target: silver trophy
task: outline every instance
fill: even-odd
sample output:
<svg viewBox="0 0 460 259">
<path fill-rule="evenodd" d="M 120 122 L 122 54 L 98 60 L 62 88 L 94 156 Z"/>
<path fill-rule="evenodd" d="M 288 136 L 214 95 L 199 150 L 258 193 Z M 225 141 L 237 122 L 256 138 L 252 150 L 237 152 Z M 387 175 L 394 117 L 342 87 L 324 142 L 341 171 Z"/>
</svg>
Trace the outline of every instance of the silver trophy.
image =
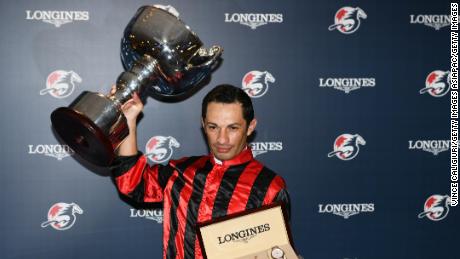
<svg viewBox="0 0 460 259">
<path fill-rule="evenodd" d="M 96 165 L 106 166 L 111 164 L 115 156 L 114 151 L 129 133 L 126 120 L 121 110 L 121 106 L 131 98 L 134 92 L 144 97 L 147 92 L 159 97 L 180 97 L 191 93 L 204 78 L 209 75 L 218 62 L 223 50 L 221 46 L 213 46 L 209 49 L 203 48 L 203 44 L 195 33 L 177 17 L 165 10 L 152 6 L 142 6 L 137 12 L 126 27 L 121 43 L 121 57 L 123 65 L 126 71 L 121 73 L 116 82 L 116 93 L 105 95 L 99 93 L 84 91 L 67 107 L 60 107 L 53 111 L 51 115 L 52 124 L 59 137 L 84 159 Z"/>
</svg>

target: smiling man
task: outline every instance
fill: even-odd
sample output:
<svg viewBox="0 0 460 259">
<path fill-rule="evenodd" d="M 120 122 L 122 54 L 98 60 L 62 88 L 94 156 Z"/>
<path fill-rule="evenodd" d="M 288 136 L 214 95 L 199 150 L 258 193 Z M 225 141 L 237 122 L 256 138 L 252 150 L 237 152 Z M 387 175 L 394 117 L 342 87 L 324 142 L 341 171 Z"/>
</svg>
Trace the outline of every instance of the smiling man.
<svg viewBox="0 0 460 259">
<path fill-rule="evenodd" d="M 252 157 L 252 153 L 247 144 L 247 139 L 253 132 L 257 124 L 251 100 L 242 89 L 229 85 L 219 85 L 209 92 L 202 101 L 202 126 L 207 138 L 210 154 L 206 156 L 194 156 L 171 161 L 166 165 L 149 166 L 145 157 L 137 150 L 136 119 L 143 108 L 143 104 L 136 95 L 122 107 L 131 133 L 118 149 L 119 156 L 113 166 L 113 173 L 118 190 L 123 194 L 139 202 L 162 202 L 164 214 L 163 229 L 163 258 L 203 258 L 196 234 L 196 224 L 213 219 L 276 202 L 283 202 L 289 210 L 289 199 L 284 180 Z"/>
</svg>

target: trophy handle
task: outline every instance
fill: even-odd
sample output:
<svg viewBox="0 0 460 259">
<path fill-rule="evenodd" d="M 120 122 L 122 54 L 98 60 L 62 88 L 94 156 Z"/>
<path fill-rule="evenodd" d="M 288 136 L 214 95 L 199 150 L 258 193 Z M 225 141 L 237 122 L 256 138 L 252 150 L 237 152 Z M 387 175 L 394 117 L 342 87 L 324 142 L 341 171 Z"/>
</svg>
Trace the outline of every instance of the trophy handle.
<svg viewBox="0 0 460 259">
<path fill-rule="evenodd" d="M 216 64 L 218 59 L 219 59 L 223 52 L 223 48 L 220 46 L 215 45 L 208 49 L 202 48 L 199 49 L 197 53 L 191 60 L 187 67 L 187 70 L 200 70 L 213 68 L 211 67 L 215 64 Z"/>
</svg>

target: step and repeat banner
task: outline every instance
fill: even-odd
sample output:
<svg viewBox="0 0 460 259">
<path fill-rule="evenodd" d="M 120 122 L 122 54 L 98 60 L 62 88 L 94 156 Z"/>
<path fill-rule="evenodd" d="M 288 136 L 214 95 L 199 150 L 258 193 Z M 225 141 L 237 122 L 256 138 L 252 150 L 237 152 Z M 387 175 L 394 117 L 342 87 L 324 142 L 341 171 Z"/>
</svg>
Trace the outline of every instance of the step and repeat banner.
<svg viewBox="0 0 460 259">
<path fill-rule="evenodd" d="M 457 5 L 446 1 L 299 1 L 290 0 L 216 1 L 211 0 L 133 1 L 108 0 L 90 1 L 15 0 L 0 3 L 0 39 L 2 92 L 0 106 L 2 117 L 1 175 L 0 258 L 162 258 L 162 204 L 138 205 L 119 196 L 107 169 L 92 166 L 81 159 L 66 145 L 59 141 L 51 126 L 50 115 L 55 108 L 69 105 L 83 90 L 107 94 L 123 68 L 120 56 L 120 41 L 125 27 L 141 5 L 158 5 L 175 14 L 195 31 L 207 48 L 215 44 L 224 47 L 222 62 L 203 87 L 187 99 L 177 102 L 167 102 L 153 98 L 147 98 L 143 116 L 138 125 L 138 144 L 152 165 L 187 156 L 208 154 L 200 123 L 202 97 L 215 85 L 227 83 L 243 88 L 253 99 L 258 126 L 250 145 L 256 158 L 285 178 L 292 201 L 292 227 L 294 246 L 303 258 L 352 259 L 399 258 L 458 258 L 459 224 L 456 160 L 457 35 L 455 31 L 458 20 Z"/>
</svg>

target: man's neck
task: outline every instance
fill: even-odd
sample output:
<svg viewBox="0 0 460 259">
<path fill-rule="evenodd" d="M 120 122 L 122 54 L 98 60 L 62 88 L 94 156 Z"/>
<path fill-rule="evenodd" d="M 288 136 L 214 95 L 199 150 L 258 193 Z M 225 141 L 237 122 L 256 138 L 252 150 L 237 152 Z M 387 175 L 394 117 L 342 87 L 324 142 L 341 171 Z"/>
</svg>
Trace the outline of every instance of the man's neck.
<svg viewBox="0 0 460 259">
<path fill-rule="evenodd" d="M 222 166 L 230 166 L 240 164 L 242 164 L 249 161 L 253 159 L 253 157 L 251 149 L 246 146 L 245 147 L 238 155 L 237 155 L 231 159 L 227 160 L 221 160 L 217 158 L 212 154 L 211 155 L 213 163 Z"/>
</svg>

